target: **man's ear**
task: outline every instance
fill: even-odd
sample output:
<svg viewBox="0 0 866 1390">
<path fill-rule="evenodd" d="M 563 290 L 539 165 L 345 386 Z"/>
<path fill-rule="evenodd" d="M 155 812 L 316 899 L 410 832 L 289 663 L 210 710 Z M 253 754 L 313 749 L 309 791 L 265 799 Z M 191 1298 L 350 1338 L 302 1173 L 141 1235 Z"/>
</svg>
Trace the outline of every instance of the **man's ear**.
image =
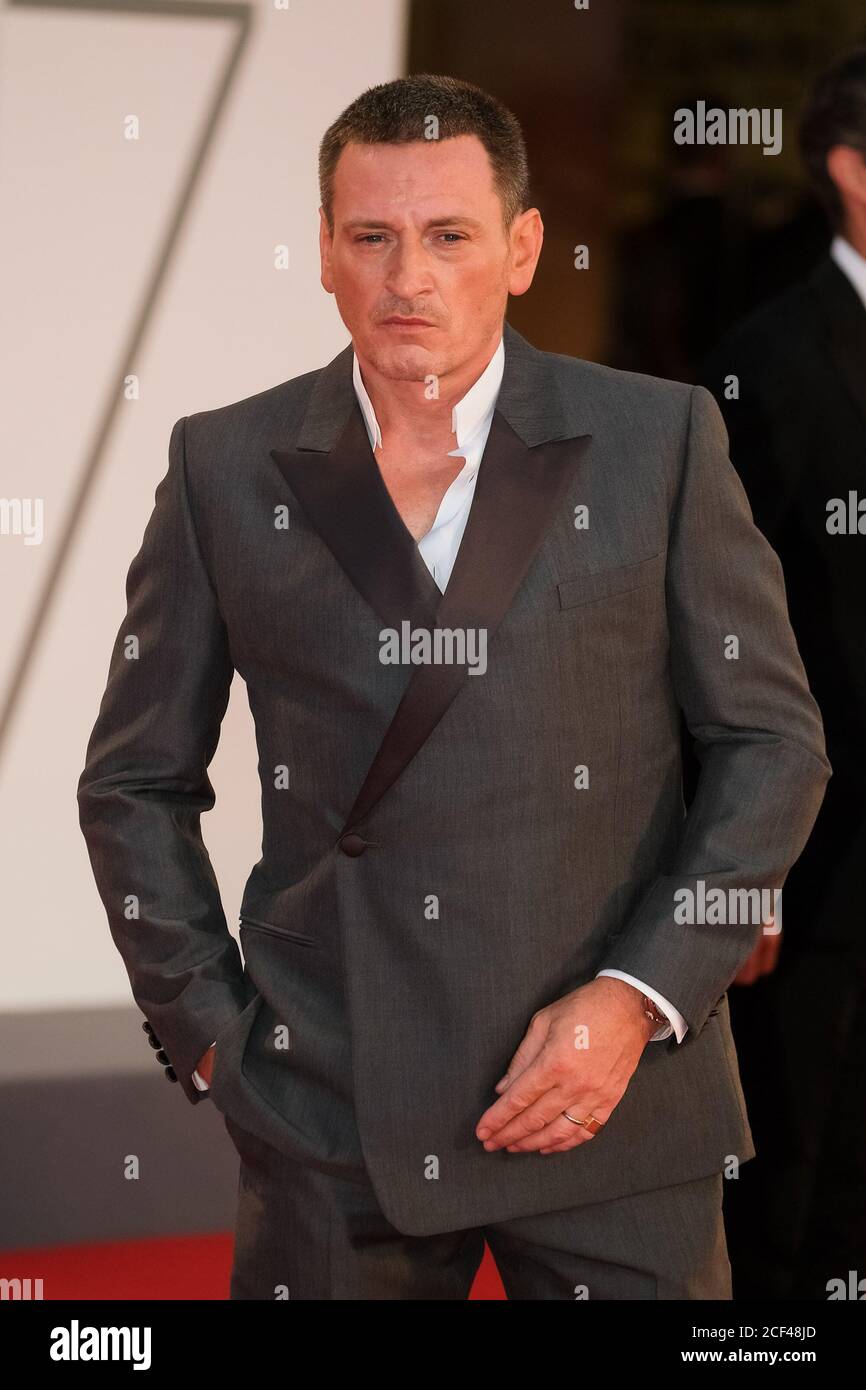
<svg viewBox="0 0 866 1390">
<path fill-rule="evenodd" d="M 323 288 L 329 293 L 334 293 L 334 287 L 330 264 L 332 240 L 323 207 L 319 206 L 320 221 L 319 236 L 320 260 L 320 278 Z"/>
<path fill-rule="evenodd" d="M 530 288 L 541 251 L 544 231 L 540 213 L 537 208 L 529 208 L 516 217 L 509 231 L 510 259 L 508 278 L 508 293 L 515 296 L 523 295 Z"/>
</svg>

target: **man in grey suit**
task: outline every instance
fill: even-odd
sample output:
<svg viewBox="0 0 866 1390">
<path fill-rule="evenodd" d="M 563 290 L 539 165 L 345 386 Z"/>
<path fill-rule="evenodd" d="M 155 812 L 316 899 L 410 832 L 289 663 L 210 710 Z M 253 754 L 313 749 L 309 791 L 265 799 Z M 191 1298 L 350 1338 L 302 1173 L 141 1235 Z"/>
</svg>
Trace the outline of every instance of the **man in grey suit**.
<svg viewBox="0 0 866 1390">
<path fill-rule="evenodd" d="M 489 94 L 450 78 L 417 75 L 368 90 L 327 131 L 320 150 L 322 279 L 353 339 L 329 364 L 247 399 L 178 420 L 143 542 L 128 572 L 127 607 L 79 785 L 80 818 L 99 890 L 157 1056 L 193 1103 L 211 1093 L 242 1159 L 232 1298 L 466 1298 L 487 1237 L 510 1298 L 730 1299 L 730 1273 L 721 1214 L 722 1179 L 755 1154 L 741 1090 L 725 991 L 763 930 L 776 930 L 771 904 L 808 837 L 830 775 L 820 721 L 790 627 L 778 558 L 753 523 L 710 392 L 537 350 L 504 321 L 507 297 L 529 289 L 543 240 L 518 121 Z M 240 913 L 244 963 L 228 930 L 199 818 L 215 801 L 208 774 L 234 670 L 245 680 L 259 748 L 264 846 L 245 886 Z M 699 787 L 686 815 L 682 795 L 681 712 L 702 760 Z"/>
</svg>

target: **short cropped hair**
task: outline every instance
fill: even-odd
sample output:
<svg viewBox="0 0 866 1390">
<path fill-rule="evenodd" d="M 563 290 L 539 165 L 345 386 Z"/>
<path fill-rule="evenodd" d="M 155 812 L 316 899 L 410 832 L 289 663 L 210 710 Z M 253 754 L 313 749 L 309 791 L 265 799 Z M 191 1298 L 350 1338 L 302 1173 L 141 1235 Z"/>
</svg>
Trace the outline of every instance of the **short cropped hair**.
<svg viewBox="0 0 866 1390">
<path fill-rule="evenodd" d="M 407 76 L 369 88 L 351 103 L 326 131 L 319 148 L 319 186 L 321 203 L 329 229 L 333 233 L 334 174 L 341 153 L 348 144 L 406 143 L 430 138 L 431 117 L 435 118 L 436 139 L 446 139 L 466 134 L 477 136 L 488 153 L 492 168 L 494 183 L 502 204 L 503 222 L 506 232 L 516 216 L 530 206 L 528 159 L 523 134 L 517 118 L 495 97 L 473 84 L 448 76 L 423 73 Z"/>
</svg>

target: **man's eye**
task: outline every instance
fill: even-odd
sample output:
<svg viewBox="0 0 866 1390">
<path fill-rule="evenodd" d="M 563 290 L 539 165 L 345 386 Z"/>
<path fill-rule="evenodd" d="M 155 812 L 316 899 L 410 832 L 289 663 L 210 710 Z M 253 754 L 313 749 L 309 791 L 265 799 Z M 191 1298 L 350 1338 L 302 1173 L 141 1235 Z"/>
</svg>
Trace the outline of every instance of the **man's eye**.
<svg viewBox="0 0 866 1390">
<path fill-rule="evenodd" d="M 358 239 L 359 242 L 370 244 L 379 243 L 383 238 L 383 234 L 362 234 Z M 442 237 L 454 238 L 454 240 L 447 243 L 452 245 L 465 238 L 462 234 L 445 232 L 447 233 L 438 234 Z"/>
</svg>

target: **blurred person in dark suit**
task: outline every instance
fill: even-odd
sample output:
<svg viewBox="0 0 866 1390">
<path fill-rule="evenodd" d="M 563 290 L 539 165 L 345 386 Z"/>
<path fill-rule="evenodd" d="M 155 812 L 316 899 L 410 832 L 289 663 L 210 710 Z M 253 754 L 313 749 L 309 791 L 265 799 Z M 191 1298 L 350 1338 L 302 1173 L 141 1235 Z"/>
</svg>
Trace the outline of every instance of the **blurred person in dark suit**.
<svg viewBox="0 0 866 1390">
<path fill-rule="evenodd" d="M 834 236 L 828 250 L 811 273 L 733 330 L 706 362 L 700 380 L 714 392 L 726 418 L 732 458 L 746 487 L 755 519 L 783 562 L 791 618 L 812 689 L 823 715 L 829 757 L 835 773 L 807 847 L 785 884 L 782 933 L 762 936 L 730 995 L 733 1023 L 758 1156 L 726 1190 L 726 1212 L 735 1297 L 826 1298 L 828 1280 L 866 1274 L 866 935 L 861 908 L 866 881 L 866 812 L 862 793 L 866 766 L 866 639 L 863 620 L 866 573 L 866 47 L 844 54 L 817 80 L 800 121 L 800 150 L 807 172 L 830 218 Z"/>
</svg>

